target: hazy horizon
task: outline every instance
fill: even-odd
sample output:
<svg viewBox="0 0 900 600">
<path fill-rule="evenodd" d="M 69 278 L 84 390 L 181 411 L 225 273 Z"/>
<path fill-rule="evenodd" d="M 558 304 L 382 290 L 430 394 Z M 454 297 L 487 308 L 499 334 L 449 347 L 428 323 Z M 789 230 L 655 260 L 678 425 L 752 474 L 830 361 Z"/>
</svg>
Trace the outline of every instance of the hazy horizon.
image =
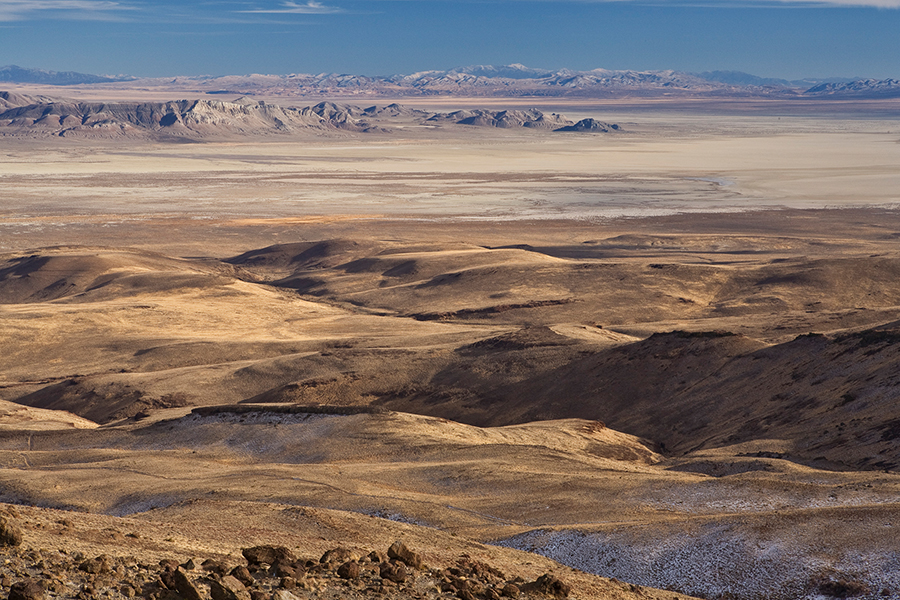
<svg viewBox="0 0 900 600">
<path fill-rule="evenodd" d="M 125 72 L 118 73 L 104 72 L 89 72 L 83 69 L 74 69 L 60 70 L 47 68 L 41 65 L 26 65 L 12 64 L 0 65 L 0 69 L 17 68 L 29 71 L 38 71 L 52 74 L 63 73 L 75 73 L 81 75 L 115 78 L 193 78 L 200 79 L 207 78 L 263 76 L 286 77 L 301 75 L 317 76 L 325 74 L 330 75 L 345 75 L 377 78 L 382 77 L 409 76 L 417 73 L 462 71 L 479 67 L 494 68 L 523 67 L 533 71 L 541 71 L 550 74 L 568 70 L 574 72 L 586 72 L 598 70 L 645 72 L 673 71 L 702 77 L 717 74 L 736 74 L 768 80 L 776 80 L 790 83 L 832 81 L 875 79 L 862 74 L 850 76 L 837 76 L 829 75 L 800 77 L 788 79 L 772 76 L 767 73 L 753 73 L 732 69 L 721 69 L 699 72 L 681 71 L 677 69 L 634 69 L 628 68 L 612 69 L 602 66 L 591 67 L 584 69 L 575 69 L 565 66 L 551 68 L 515 63 L 499 65 L 495 64 L 478 63 L 441 68 L 420 69 L 416 71 L 375 73 L 319 70 L 284 72 L 221 72 L 188 74 L 175 72 L 162 75 L 148 76 Z"/>
</svg>

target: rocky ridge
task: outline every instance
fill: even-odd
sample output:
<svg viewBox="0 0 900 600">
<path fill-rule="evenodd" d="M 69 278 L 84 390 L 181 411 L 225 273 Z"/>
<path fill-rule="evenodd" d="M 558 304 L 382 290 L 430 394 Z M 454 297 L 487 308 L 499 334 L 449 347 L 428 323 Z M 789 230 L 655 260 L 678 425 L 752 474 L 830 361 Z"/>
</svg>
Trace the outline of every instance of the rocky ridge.
<svg viewBox="0 0 900 600">
<path fill-rule="evenodd" d="M 421 554 L 408 547 L 403 541 L 397 541 L 384 551 L 337 547 L 328 550 L 318 558 L 301 558 L 285 546 L 263 545 L 245 547 L 241 551 L 246 564 L 234 564 L 215 558 L 182 560 L 167 558 L 157 561 L 131 556 L 117 556 L 105 553 L 90 557 L 78 550 L 32 548 L 23 543 L 22 530 L 15 521 L 16 509 L 10 506 L 0 518 L 0 587 L 10 600 L 47 600 L 51 598 L 132 598 L 137 596 L 151 600 L 278 600 L 383 598 L 387 600 L 420 599 L 499 600 L 503 598 L 568 598 L 573 587 L 548 572 L 530 582 L 518 576 L 508 576 L 496 568 L 463 554 L 452 564 L 444 566 L 426 565 Z M 73 527 L 64 519 L 62 525 Z"/>
<path fill-rule="evenodd" d="M 160 139 L 204 138 L 228 135 L 281 135 L 299 132 L 347 132 L 368 133 L 389 131 L 391 127 L 409 124 L 437 127 L 461 125 L 506 129 L 521 128 L 556 131 L 610 132 L 619 129 L 619 125 L 611 125 L 588 119 L 576 124 L 557 113 L 545 114 L 538 110 L 463 110 L 447 113 L 431 113 L 394 104 L 364 108 L 352 105 L 324 102 L 303 108 L 287 107 L 241 97 L 229 102 L 205 100 L 183 100 L 166 102 L 118 103 L 78 102 L 0 92 L 0 135 L 13 135 L 105 138 L 128 137 L 150 137 Z"/>
<path fill-rule="evenodd" d="M 873 97 L 900 97 L 900 80 L 888 78 L 883 80 L 868 79 L 845 82 L 832 82 L 819 84 L 805 91 L 805 95 L 818 96 L 834 96 Z"/>
</svg>

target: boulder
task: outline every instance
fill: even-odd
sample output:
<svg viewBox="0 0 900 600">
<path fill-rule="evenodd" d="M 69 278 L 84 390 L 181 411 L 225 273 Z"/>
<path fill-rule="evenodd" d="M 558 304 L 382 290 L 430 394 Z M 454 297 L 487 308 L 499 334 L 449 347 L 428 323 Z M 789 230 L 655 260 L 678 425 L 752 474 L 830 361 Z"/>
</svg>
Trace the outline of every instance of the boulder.
<svg viewBox="0 0 900 600">
<path fill-rule="evenodd" d="M 220 576 L 224 576 L 228 573 L 228 569 L 227 565 L 221 562 L 210 559 L 206 559 L 201 565 L 202 569 L 207 572 L 213 573 Z"/>
<path fill-rule="evenodd" d="M 22 531 L 14 521 L 5 515 L 0 515 L 0 546 L 19 546 L 22 542 Z"/>
<path fill-rule="evenodd" d="M 185 600 L 203 600 L 201 594 L 190 580 L 185 572 L 180 569 L 167 570 L 159 577 L 168 589 L 175 591 Z"/>
<path fill-rule="evenodd" d="M 337 570 L 337 575 L 343 579 L 355 579 L 359 578 L 360 572 L 360 565 L 355 561 L 351 561 L 344 562 Z"/>
<path fill-rule="evenodd" d="M 392 561 L 379 564 L 379 574 L 382 579 L 386 579 L 395 583 L 403 583 L 407 577 L 407 571 L 404 564 L 401 562 Z"/>
<path fill-rule="evenodd" d="M 320 559 L 320 563 L 326 564 L 333 563 L 341 564 L 354 559 L 353 553 L 348 548 L 339 547 L 326 551 Z"/>
<path fill-rule="evenodd" d="M 210 579 L 210 593 L 213 600 L 251 600 L 250 594 L 244 584 L 236 578 L 230 575 L 227 575 L 218 580 L 214 579 Z"/>
<path fill-rule="evenodd" d="M 254 581 L 247 567 L 243 566 L 236 566 L 230 573 L 230 575 L 237 579 L 246 586 L 252 585 Z"/>
<path fill-rule="evenodd" d="M 46 596 L 46 592 L 42 586 L 36 581 L 32 579 L 25 579 L 11 585 L 9 593 L 8 600 L 44 600 Z"/>
<path fill-rule="evenodd" d="M 242 549 L 242 554 L 251 566 L 263 563 L 272 565 L 279 562 L 286 563 L 291 563 L 295 562 L 296 558 L 290 550 L 284 547 L 267 545 L 263 545 L 254 547 Z"/>
<path fill-rule="evenodd" d="M 389 558 L 398 560 L 415 569 L 419 569 L 422 565 L 422 556 L 411 550 L 401 541 L 397 541 L 389 547 L 387 554 Z"/>
<path fill-rule="evenodd" d="M 540 576 L 536 581 L 526 584 L 521 591 L 528 592 L 537 592 L 549 596 L 560 598 L 567 598 L 571 592 L 571 586 L 561 581 L 554 575 L 548 573 Z"/>
<path fill-rule="evenodd" d="M 108 555 L 103 554 L 94 558 L 83 561 L 79 566 L 79 570 L 91 574 L 109 573 L 112 569 L 112 562 Z"/>
</svg>

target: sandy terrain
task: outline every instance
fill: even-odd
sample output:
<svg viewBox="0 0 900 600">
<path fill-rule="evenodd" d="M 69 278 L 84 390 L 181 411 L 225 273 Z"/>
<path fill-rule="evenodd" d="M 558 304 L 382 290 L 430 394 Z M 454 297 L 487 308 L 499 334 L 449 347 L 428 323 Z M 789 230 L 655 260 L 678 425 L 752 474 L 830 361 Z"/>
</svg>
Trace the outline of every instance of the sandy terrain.
<svg viewBox="0 0 900 600">
<path fill-rule="evenodd" d="M 390 133 L 333 133 L 184 144 L 9 138 L 0 150 L 0 501 L 39 508 L 19 508 L 27 546 L 93 553 L 226 559 L 237 566 L 243 546 L 273 542 L 312 558 L 337 545 L 383 550 L 401 536 L 441 566 L 465 553 L 529 580 L 551 570 L 570 583 L 576 598 L 671 598 L 675 592 L 712 598 L 900 597 L 897 542 L 900 420 L 896 368 L 900 346 L 900 212 L 900 124 L 884 115 L 806 117 L 619 107 L 614 119 L 592 106 L 571 105 L 566 116 L 616 121 L 623 130 L 609 135 L 476 128 L 398 129 Z"/>
</svg>

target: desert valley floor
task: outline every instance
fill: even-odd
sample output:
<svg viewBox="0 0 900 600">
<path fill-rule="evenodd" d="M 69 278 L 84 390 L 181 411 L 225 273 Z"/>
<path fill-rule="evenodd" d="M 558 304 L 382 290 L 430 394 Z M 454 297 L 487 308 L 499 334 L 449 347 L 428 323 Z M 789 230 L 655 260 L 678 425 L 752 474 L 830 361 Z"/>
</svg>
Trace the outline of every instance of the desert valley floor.
<svg viewBox="0 0 900 600">
<path fill-rule="evenodd" d="M 129 597 L 111 574 L 81 592 L 33 566 L 110 555 L 121 565 L 211 559 L 233 567 L 245 563 L 240 549 L 270 543 L 315 560 L 337 546 L 361 557 L 401 539 L 435 568 L 475 560 L 505 573 L 471 595 L 438 570 L 430 584 L 343 585 L 315 570 L 289 592 L 297 597 L 490 598 L 517 575 L 525 594 L 553 593 L 526 584 L 548 572 L 571 586 L 572 598 L 900 598 L 900 123 L 893 112 L 800 114 L 795 110 L 614 108 L 572 104 L 569 118 L 595 117 L 620 126 L 606 134 L 410 124 L 372 133 L 336 132 L 173 141 L 6 135 L 0 143 L 0 499 L 25 539 L 0 569 L 3 592 L 25 574 L 44 579 L 50 597 Z M 222 587 L 198 568 L 185 571 L 205 595 Z M 146 584 L 144 595 L 165 598 L 164 588 Z"/>
</svg>

